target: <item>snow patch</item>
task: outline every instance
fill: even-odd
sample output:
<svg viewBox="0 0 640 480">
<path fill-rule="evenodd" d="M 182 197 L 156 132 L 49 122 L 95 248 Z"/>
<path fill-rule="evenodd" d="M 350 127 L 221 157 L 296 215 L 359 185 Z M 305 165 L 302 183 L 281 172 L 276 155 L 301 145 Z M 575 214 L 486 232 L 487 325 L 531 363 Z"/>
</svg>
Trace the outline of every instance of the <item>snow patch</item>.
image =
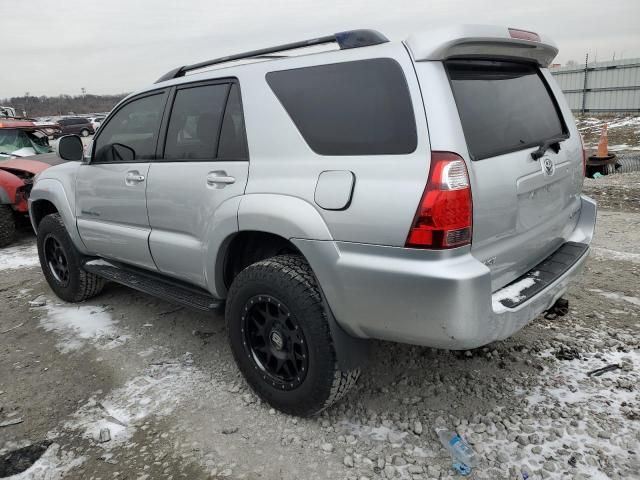
<svg viewBox="0 0 640 480">
<path fill-rule="evenodd" d="M 96 260 L 92 260 L 85 263 L 85 265 L 98 266 L 113 266 L 112 264 L 107 261 L 103 259 L 94 259 Z"/>
<path fill-rule="evenodd" d="M 624 301 L 637 306 L 640 306 L 640 299 L 636 297 L 627 296 L 619 293 L 611 292 L 607 292 L 600 289 L 586 289 L 591 292 L 597 293 L 602 296 L 611 300 Z"/>
<path fill-rule="evenodd" d="M 10 270 L 33 267 L 39 264 L 39 259 L 36 244 L 29 244 L 12 246 L 7 248 L 0 249 L 0 271 L 5 270 Z"/>
<path fill-rule="evenodd" d="M 192 396 L 197 387 L 208 380 L 204 374 L 181 359 L 149 367 L 144 374 L 129 381 L 122 387 L 114 390 L 101 400 L 94 396 L 83 406 L 72 415 L 72 419 L 64 423 L 64 430 L 80 431 L 84 437 L 96 440 L 102 428 L 109 428 L 111 441 L 98 444 L 108 450 L 114 447 L 128 442 L 149 416 L 166 416 L 171 414 L 185 398 Z"/>
<path fill-rule="evenodd" d="M 128 339 L 127 335 L 121 335 L 116 326 L 118 322 L 113 319 L 105 307 L 101 307 L 89 305 L 78 305 L 46 303 L 47 305 L 34 309 L 46 313 L 40 319 L 40 325 L 45 331 L 57 333 L 61 338 L 57 346 L 62 353 L 68 353 L 80 349 L 87 343 L 97 344 L 103 348 L 114 348 Z"/>
<path fill-rule="evenodd" d="M 389 442 L 394 445 L 401 446 L 404 442 L 404 438 L 409 434 L 406 432 L 402 432 L 385 426 L 373 427 L 347 421 L 342 421 L 341 425 L 348 433 L 360 438 L 373 440 L 381 442 Z"/>
<path fill-rule="evenodd" d="M 592 250 L 596 257 L 603 259 L 610 259 L 624 261 L 628 261 L 634 263 L 640 263 L 640 254 L 636 253 L 624 252 L 617 251 L 602 247 L 593 247 Z"/>
<path fill-rule="evenodd" d="M 523 291 L 532 286 L 537 282 L 537 278 L 528 277 L 509 285 L 496 292 L 492 295 L 492 307 L 495 313 L 505 312 L 508 308 L 501 303 L 503 300 L 507 300 L 511 302 L 516 303 L 520 301 L 524 298 Z"/>
<path fill-rule="evenodd" d="M 83 456 L 77 457 L 70 452 L 61 452 L 59 444 L 53 443 L 34 464 L 22 473 L 8 477 L 12 480 L 60 480 L 66 477 L 68 472 L 84 463 L 87 459 Z"/>
<path fill-rule="evenodd" d="M 532 444 L 522 447 L 504 437 L 483 437 L 482 451 L 503 451 L 512 460 L 507 465 L 519 469 L 524 465 L 529 472 L 539 470 L 547 459 L 558 457 L 558 451 L 569 450 L 573 454 L 578 454 L 578 462 L 572 473 L 576 478 L 581 475 L 591 479 L 610 478 L 601 470 L 579 459 L 583 455 L 594 455 L 594 445 L 609 456 L 624 457 L 637 448 L 637 426 L 624 415 L 625 408 L 637 403 L 638 395 L 634 386 L 640 381 L 638 370 L 640 363 L 640 351 L 636 349 L 628 352 L 613 350 L 582 354 L 580 359 L 557 361 L 548 350 L 537 354 L 548 365 L 544 373 L 545 378 L 552 379 L 551 383 L 540 384 L 531 388 L 515 390 L 516 395 L 523 398 L 527 417 L 539 420 L 529 424 L 537 436 L 544 440 L 537 445 L 542 449 L 539 453 L 534 453 Z M 539 412 L 562 411 L 569 404 L 579 407 L 583 415 L 580 419 L 560 418 L 553 419 Z M 612 364 L 619 364 L 623 362 L 631 362 L 631 371 L 614 370 L 598 377 L 586 375 L 591 371 Z M 606 422 L 616 422 L 615 434 L 609 437 L 608 425 L 597 421 L 604 416 L 608 417 Z"/>
</svg>

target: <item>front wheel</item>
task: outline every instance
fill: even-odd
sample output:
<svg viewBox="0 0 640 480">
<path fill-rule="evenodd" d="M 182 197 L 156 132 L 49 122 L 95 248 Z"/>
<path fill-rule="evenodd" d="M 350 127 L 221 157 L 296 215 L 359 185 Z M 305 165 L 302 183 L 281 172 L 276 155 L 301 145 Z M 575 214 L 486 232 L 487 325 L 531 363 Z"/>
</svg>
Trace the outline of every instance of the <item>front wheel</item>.
<svg viewBox="0 0 640 480">
<path fill-rule="evenodd" d="M 104 284 L 103 279 L 82 269 L 82 257 L 75 247 L 67 232 L 63 222 L 59 214 L 50 214 L 43 218 L 38 226 L 37 243 L 39 257 L 43 273 L 50 287 L 58 297 L 68 302 L 80 302 L 96 295 L 101 291 Z"/>
<path fill-rule="evenodd" d="M 81 132 L 82 137 L 88 137 L 90 133 L 89 130 L 85 129 L 84 128 Z"/>
<path fill-rule="evenodd" d="M 15 217 L 13 211 L 9 205 L 0 205 L 0 247 L 4 247 L 10 244 L 14 241 L 15 237 L 16 228 L 15 221 Z"/>
<path fill-rule="evenodd" d="M 229 339 L 236 362 L 249 384 L 262 399 L 284 413 L 302 416 L 310 416 L 320 412 L 341 398 L 355 383 L 359 375 L 358 368 L 347 372 L 338 370 L 335 347 L 331 335 L 327 315 L 314 275 L 306 261 L 300 255 L 281 255 L 252 264 L 237 275 L 231 287 L 226 306 L 226 319 Z"/>
</svg>

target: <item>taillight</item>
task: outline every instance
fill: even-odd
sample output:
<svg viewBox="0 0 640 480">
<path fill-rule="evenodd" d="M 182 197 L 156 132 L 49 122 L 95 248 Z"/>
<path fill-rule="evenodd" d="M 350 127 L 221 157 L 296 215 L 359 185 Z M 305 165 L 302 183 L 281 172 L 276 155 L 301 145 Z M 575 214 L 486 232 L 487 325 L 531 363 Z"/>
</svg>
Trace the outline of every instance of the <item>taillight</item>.
<svg viewBox="0 0 640 480">
<path fill-rule="evenodd" d="M 457 247 L 471 243 L 472 223 L 472 200 L 470 182 L 465 162 L 459 155 L 449 152 L 431 152 L 431 165 L 427 184 L 406 241 L 406 247 L 437 249 L 444 249 Z"/>
<path fill-rule="evenodd" d="M 583 173 L 583 177 L 586 176 L 586 170 L 587 152 L 585 147 L 584 140 L 582 134 L 580 134 L 581 145 L 582 151 L 582 157 Z"/>
</svg>

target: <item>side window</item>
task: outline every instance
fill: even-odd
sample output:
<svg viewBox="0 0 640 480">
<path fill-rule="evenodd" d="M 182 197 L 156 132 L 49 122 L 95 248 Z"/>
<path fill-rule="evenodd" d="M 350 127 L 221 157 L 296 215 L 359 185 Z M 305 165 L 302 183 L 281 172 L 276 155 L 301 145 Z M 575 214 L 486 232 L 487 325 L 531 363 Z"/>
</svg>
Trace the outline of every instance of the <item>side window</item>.
<svg viewBox="0 0 640 480">
<path fill-rule="evenodd" d="M 267 82 L 312 150 L 321 155 L 367 155 L 408 154 L 417 148 L 417 133 L 414 113 L 406 79 L 401 67 L 395 60 L 388 58 L 378 58 L 271 72 L 266 75 Z"/>
<path fill-rule="evenodd" d="M 230 91 L 223 120 L 217 158 L 221 160 L 248 160 L 248 151 L 247 147 L 243 113 L 239 88 L 237 84 L 233 84 Z"/>
<path fill-rule="evenodd" d="M 94 162 L 103 163 L 140 161 L 155 159 L 156 142 L 165 102 L 164 92 L 134 100 L 118 110 L 100 130 L 99 135 L 95 142 L 95 150 Z"/>
<path fill-rule="evenodd" d="M 229 84 L 215 84 L 178 89 L 175 96 L 165 142 L 164 159 L 168 161 L 185 160 L 215 160 L 223 114 L 229 90 Z"/>
</svg>

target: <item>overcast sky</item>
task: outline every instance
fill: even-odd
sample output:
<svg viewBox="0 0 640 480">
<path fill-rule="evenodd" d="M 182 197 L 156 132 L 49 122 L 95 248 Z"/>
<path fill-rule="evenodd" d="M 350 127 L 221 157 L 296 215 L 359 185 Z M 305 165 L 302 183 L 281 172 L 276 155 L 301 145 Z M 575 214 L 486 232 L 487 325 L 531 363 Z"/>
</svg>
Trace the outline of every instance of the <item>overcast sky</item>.
<svg viewBox="0 0 640 480">
<path fill-rule="evenodd" d="M 224 55 L 356 28 L 376 28 L 393 40 L 403 39 L 411 32 L 448 24 L 465 23 L 499 24 L 518 27 L 548 34 L 557 42 L 560 52 L 556 60 L 562 63 L 572 60 L 582 63 L 586 52 L 602 61 L 622 57 L 640 57 L 640 0 L 378 0 L 325 1 L 321 0 L 175 0 L 107 0 L 95 1 L 57 0 L 0 0 L 0 18 L 2 23 L 0 98 L 24 94 L 39 95 L 80 94 L 83 87 L 90 93 L 99 94 L 129 92 L 149 84 L 173 67 Z"/>
</svg>

